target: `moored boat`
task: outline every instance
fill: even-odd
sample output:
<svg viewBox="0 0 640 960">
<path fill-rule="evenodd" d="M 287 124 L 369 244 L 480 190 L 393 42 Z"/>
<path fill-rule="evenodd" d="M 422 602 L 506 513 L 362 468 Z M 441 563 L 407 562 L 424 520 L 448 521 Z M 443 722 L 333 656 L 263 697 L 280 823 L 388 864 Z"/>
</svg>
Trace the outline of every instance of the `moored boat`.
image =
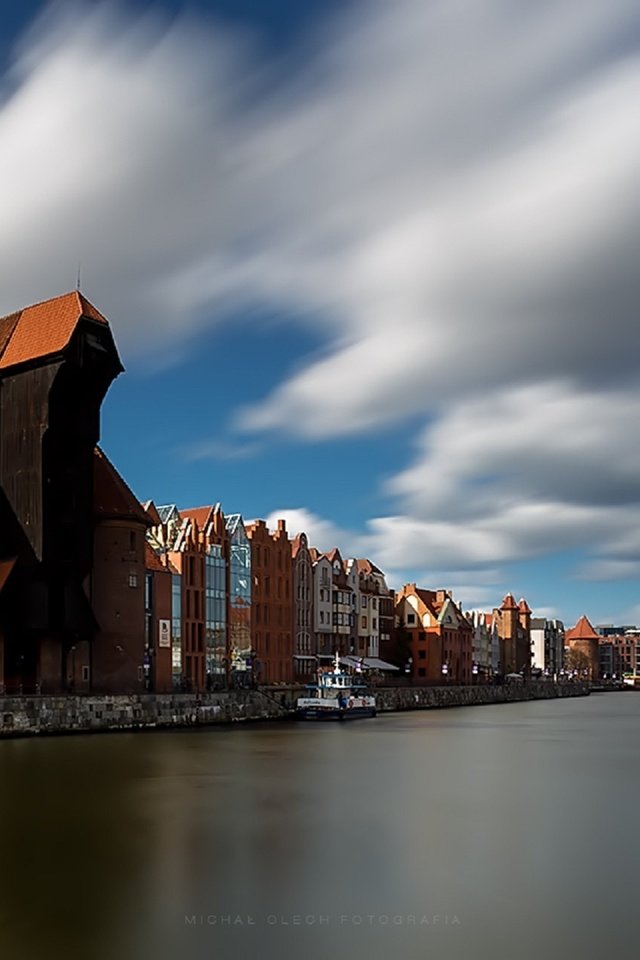
<svg viewBox="0 0 640 960">
<path fill-rule="evenodd" d="M 370 694 L 358 674 L 352 674 L 341 669 L 338 653 L 336 653 L 333 670 L 318 671 L 316 683 L 307 685 L 308 695 L 297 700 L 297 714 L 300 719 L 317 720 L 347 720 L 372 717 L 376 716 L 376 697 Z"/>
</svg>

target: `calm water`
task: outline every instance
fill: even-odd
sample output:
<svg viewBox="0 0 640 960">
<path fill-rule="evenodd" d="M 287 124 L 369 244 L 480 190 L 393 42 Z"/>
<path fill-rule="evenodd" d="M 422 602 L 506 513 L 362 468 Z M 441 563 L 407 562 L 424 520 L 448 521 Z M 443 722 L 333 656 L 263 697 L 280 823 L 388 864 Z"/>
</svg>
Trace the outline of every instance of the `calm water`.
<svg viewBox="0 0 640 960">
<path fill-rule="evenodd" d="M 208 731 L 7 741 L 0 744 L 0 955 L 8 960 L 55 958 L 108 960 L 265 958 L 323 960 L 330 958 L 467 958 L 497 960 L 639 957 L 637 896 L 640 885 L 640 695 L 625 692 L 580 699 L 401 714 L 345 725 L 278 725 Z"/>
</svg>

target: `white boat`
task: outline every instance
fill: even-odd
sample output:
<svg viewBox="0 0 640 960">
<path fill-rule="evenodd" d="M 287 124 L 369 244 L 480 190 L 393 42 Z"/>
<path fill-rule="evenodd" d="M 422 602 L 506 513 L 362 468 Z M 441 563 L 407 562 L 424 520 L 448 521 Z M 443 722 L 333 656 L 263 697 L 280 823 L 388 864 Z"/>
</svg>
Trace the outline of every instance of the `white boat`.
<svg viewBox="0 0 640 960">
<path fill-rule="evenodd" d="M 307 685 L 310 694 L 297 700 L 297 714 L 300 719 L 317 720 L 349 720 L 376 716 L 376 697 L 368 693 L 366 686 L 362 681 L 360 675 L 346 672 L 341 668 L 338 654 L 336 652 L 333 670 L 318 671 L 316 683 Z"/>
</svg>

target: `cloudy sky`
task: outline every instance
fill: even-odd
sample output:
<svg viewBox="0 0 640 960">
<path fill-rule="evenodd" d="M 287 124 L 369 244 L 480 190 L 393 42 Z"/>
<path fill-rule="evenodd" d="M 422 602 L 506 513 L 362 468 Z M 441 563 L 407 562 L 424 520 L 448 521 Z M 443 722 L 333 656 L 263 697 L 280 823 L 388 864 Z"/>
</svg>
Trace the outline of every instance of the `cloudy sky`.
<svg viewBox="0 0 640 960">
<path fill-rule="evenodd" d="M 0 25 L 0 314 L 74 288 L 79 268 L 83 291 L 111 321 L 127 371 L 113 387 L 104 408 L 103 446 L 139 496 L 186 506 L 221 500 L 224 511 L 288 520 L 293 533 L 304 528 L 318 547 L 369 556 L 387 570 L 392 586 L 414 578 L 427 587 L 449 587 L 466 607 L 497 604 L 507 590 L 526 596 L 535 613 L 574 622 L 583 611 L 595 622 L 640 623 L 640 320 L 640 10 L 636 0 L 481 0 L 335 0 L 201 0 L 183 8 L 179 3 L 34 3 L 2 6 Z"/>
</svg>

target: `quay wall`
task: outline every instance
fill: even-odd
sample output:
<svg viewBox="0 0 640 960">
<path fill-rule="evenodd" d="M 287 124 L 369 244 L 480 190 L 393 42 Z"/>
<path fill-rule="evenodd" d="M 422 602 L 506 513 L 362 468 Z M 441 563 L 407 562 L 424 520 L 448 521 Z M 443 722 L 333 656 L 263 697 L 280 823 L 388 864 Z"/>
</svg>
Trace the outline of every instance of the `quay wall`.
<svg viewBox="0 0 640 960">
<path fill-rule="evenodd" d="M 164 728 L 176 728 L 261 720 L 292 718 L 297 698 L 303 692 L 298 686 L 263 690 L 233 691 L 198 695 L 188 694 L 102 696 L 46 696 L 0 697 L 0 737 Z M 376 693 L 379 713 L 401 711 L 490 704 L 589 695 L 589 685 L 578 683 L 528 683 L 523 685 L 377 688 Z"/>
</svg>

